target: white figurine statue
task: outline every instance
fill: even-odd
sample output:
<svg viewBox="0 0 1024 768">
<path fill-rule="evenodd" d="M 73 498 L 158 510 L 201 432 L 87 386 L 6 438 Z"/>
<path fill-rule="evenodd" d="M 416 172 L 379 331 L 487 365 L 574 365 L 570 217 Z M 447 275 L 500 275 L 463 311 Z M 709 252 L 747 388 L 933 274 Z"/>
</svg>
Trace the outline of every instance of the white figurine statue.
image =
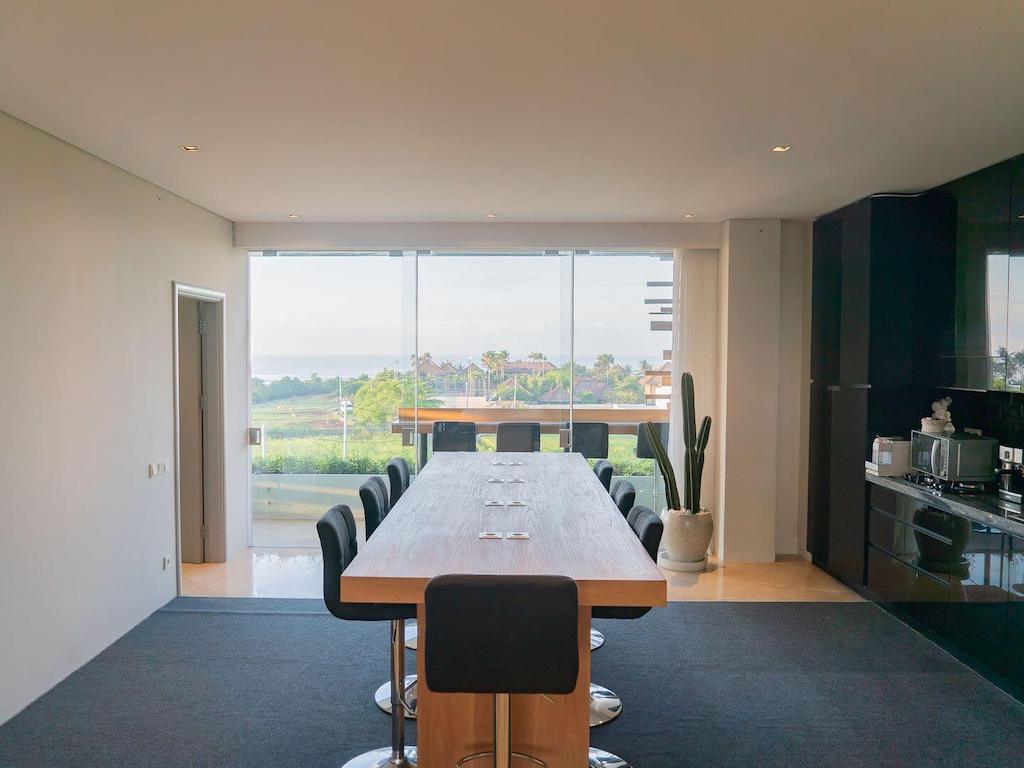
<svg viewBox="0 0 1024 768">
<path fill-rule="evenodd" d="M 923 432 L 932 433 L 943 433 L 948 434 L 954 432 L 955 428 L 951 420 L 951 415 L 949 408 L 952 402 L 952 398 L 947 396 L 938 401 L 932 403 L 932 408 L 933 414 L 929 417 L 922 418 L 921 423 Z"/>
</svg>

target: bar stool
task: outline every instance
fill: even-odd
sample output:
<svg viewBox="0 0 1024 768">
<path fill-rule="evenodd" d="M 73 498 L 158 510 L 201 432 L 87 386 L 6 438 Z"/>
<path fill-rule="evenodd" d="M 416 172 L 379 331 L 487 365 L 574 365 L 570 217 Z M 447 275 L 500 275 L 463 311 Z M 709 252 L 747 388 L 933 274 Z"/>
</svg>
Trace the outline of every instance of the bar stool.
<svg viewBox="0 0 1024 768">
<path fill-rule="evenodd" d="M 415 605 L 352 603 L 342 602 L 340 598 L 340 576 L 355 558 L 358 546 L 355 521 L 348 505 L 337 505 L 324 514 L 316 526 L 321 544 L 324 566 L 323 591 L 325 604 L 331 614 L 340 619 L 359 621 L 390 621 L 391 674 L 392 686 L 392 732 L 391 745 L 358 755 L 345 763 L 344 768 L 403 768 L 416 765 L 417 755 L 415 746 L 405 746 L 404 719 L 401 715 L 403 704 L 398 683 L 404 676 L 404 648 L 402 643 L 404 620 L 416 615 Z"/>
<path fill-rule="evenodd" d="M 373 534 L 390 511 L 390 506 L 387 489 L 382 478 L 373 475 L 359 487 L 359 495 L 363 506 L 367 540 Z M 405 716 L 415 720 L 416 712 L 417 690 L 416 686 L 417 676 L 412 674 L 404 676 L 403 681 L 404 698 L 406 702 Z M 388 714 L 392 711 L 391 681 L 386 681 L 377 688 L 374 695 L 375 701 L 379 708 Z M 415 644 L 416 624 L 403 628 L 403 641 L 408 648 L 410 629 Z"/>
<path fill-rule="evenodd" d="M 408 464 L 404 458 L 398 457 L 394 457 L 388 463 L 386 468 L 389 479 L 390 491 L 390 505 L 394 506 L 409 487 L 411 480 L 411 474 Z"/>
<path fill-rule="evenodd" d="M 609 491 L 612 477 L 614 471 L 614 467 L 609 461 L 602 459 L 595 463 L 593 470 L 606 491 Z"/>
<path fill-rule="evenodd" d="M 441 452 L 476 452 L 476 425 L 472 422 L 444 421 L 434 421 L 432 429 L 433 438 L 432 443 L 432 449 L 434 453 Z"/>
<path fill-rule="evenodd" d="M 433 578 L 425 587 L 425 674 L 429 690 L 440 693 L 467 693 L 494 695 L 494 750 L 471 754 L 458 760 L 457 768 L 475 760 L 494 756 L 494 768 L 509 768 L 513 757 L 545 767 L 543 760 L 511 750 L 510 694 L 569 694 L 575 689 L 579 671 L 578 646 L 578 596 L 575 581 L 563 576 L 506 576 L 448 575 Z"/>
<path fill-rule="evenodd" d="M 606 491 L 608 491 L 614 471 L 614 467 L 609 461 L 602 459 L 595 463 L 593 470 Z M 602 646 L 604 642 L 604 635 L 599 631 L 592 628 L 591 633 L 590 647 L 592 652 Z M 635 499 L 635 490 L 634 492 L 634 501 Z"/>
<path fill-rule="evenodd" d="M 390 511 L 387 488 L 382 478 L 378 476 L 372 476 L 362 483 L 358 492 L 363 508 L 366 533 L 366 539 L 369 539 Z"/>
<path fill-rule="evenodd" d="M 535 422 L 503 422 L 496 425 L 496 452 L 540 452 L 540 424 Z"/>
<path fill-rule="evenodd" d="M 636 506 L 627 515 L 628 522 L 649 556 L 656 561 L 659 547 L 663 532 L 663 523 L 659 516 L 646 506 Z M 618 696 L 608 689 L 591 683 L 590 723 L 592 727 L 606 723 L 621 714 L 622 704 Z M 603 619 L 634 619 L 642 617 L 650 611 L 650 607 L 638 607 L 594 606 L 592 610 L 592 618 Z"/>
<path fill-rule="evenodd" d="M 608 423 L 592 422 L 573 422 L 571 426 L 572 440 L 572 451 L 580 453 L 586 458 L 607 458 L 609 445 L 609 427 Z M 570 428 L 570 424 L 566 424 L 566 429 Z M 606 491 L 609 486 L 605 484 Z"/>
<path fill-rule="evenodd" d="M 621 479 L 616 481 L 610 490 L 610 496 L 624 517 L 626 517 L 635 504 L 636 494 L 635 488 L 630 481 Z"/>
</svg>

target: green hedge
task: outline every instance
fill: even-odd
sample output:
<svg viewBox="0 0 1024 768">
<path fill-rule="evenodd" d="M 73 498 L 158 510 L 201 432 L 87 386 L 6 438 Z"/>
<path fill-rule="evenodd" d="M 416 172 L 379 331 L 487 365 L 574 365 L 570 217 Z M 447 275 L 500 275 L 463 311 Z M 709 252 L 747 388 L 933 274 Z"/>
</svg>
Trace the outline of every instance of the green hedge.
<svg viewBox="0 0 1024 768">
<path fill-rule="evenodd" d="M 388 459 L 366 456 L 356 456 L 346 460 L 336 456 L 303 456 L 273 456 L 264 458 L 257 456 L 253 458 L 253 473 L 258 474 L 338 474 L 381 475 L 385 474 Z M 622 476 L 649 476 L 652 471 L 650 460 L 631 459 L 623 461 L 614 461 L 616 474 Z"/>
</svg>

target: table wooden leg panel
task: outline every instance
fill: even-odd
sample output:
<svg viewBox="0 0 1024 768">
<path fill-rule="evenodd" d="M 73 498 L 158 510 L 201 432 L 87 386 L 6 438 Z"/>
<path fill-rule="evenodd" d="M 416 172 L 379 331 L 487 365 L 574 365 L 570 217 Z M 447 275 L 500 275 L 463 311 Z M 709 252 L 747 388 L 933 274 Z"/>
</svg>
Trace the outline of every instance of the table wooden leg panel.
<svg viewBox="0 0 1024 768">
<path fill-rule="evenodd" d="M 558 696 L 518 695 L 512 696 L 511 717 L 512 749 L 544 760 L 550 768 L 586 768 L 589 743 L 590 618 L 590 607 L 581 606 L 579 617 L 579 675 L 574 693 Z M 493 696 L 477 694 L 435 694 L 428 689 L 424 673 L 425 631 L 423 604 L 418 606 L 419 639 L 416 666 L 420 671 L 417 708 L 417 747 L 419 768 L 452 768 L 460 758 L 476 753 L 493 749 Z M 494 761 L 482 760 L 474 763 L 473 768 L 488 768 Z"/>
</svg>

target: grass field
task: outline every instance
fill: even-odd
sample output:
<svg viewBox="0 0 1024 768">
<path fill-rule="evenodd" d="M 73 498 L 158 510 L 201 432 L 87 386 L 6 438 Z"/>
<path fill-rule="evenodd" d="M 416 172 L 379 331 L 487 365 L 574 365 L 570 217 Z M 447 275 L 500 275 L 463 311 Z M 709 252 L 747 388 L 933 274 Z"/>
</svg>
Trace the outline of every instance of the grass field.
<svg viewBox="0 0 1024 768">
<path fill-rule="evenodd" d="M 253 424 L 264 426 L 265 453 L 260 447 L 253 448 L 253 469 L 258 473 L 315 474 L 373 474 L 385 472 L 386 461 L 395 456 L 403 456 L 411 463 L 415 460 L 414 448 L 401 445 L 401 435 L 392 433 L 389 426 L 364 427 L 350 415 L 347 448 L 347 460 L 343 459 L 343 429 L 336 395 L 312 395 L 273 401 L 254 405 L 252 411 Z M 653 460 L 637 459 L 635 455 L 636 437 L 627 435 L 612 435 L 609 440 L 609 459 L 615 466 L 617 475 L 652 475 Z M 541 439 L 541 451 L 559 451 L 558 436 L 545 434 Z M 495 451 L 495 435 L 481 435 L 478 439 L 478 451 Z"/>
</svg>

